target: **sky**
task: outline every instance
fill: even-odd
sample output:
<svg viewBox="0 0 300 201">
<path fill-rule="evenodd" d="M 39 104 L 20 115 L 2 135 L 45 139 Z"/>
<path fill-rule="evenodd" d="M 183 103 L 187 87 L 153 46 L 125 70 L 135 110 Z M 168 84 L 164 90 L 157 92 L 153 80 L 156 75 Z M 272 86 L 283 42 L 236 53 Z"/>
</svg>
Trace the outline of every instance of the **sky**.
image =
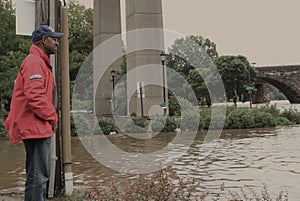
<svg viewBox="0 0 300 201">
<path fill-rule="evenodd" d="M 300 6 L 300 0 L 206 0 L 162 0 L 164 25 L 164 28 L 170 30 L 186 35 L 199 35 L 209 39 L 216 44 L 219 55 L 245 55 L 251 63 L 256 63 L 256 66 L 285 65 L 300 64 L 300 14 L 299 10 Z M 86 5 L 92 7 L 94 0 L 79 0 Z M 124 0 L 121 0 L 121 5 L 124 5 Z"/>
</svg>

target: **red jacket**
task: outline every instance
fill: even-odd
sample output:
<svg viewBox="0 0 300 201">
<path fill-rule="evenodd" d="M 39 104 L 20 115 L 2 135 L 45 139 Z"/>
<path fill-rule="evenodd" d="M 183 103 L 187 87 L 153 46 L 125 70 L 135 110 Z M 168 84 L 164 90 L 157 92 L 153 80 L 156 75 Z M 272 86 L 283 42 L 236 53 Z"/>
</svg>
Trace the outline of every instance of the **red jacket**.
<svg viewBox="0 0 300 201">
<path fill-rule="evenodd" d="M 9 115 L 4 124 L 10 135 L 10 139 L 13 144 L 25 139 L 40 138 L 45 138 L 53 135 L 52 126 L 54 124 L 58 121 L 57 113 L 53 104 L 53 98 L 55 83 L 49 58 L 40 48 L 33 44 L 30 49 L 30 54 L 24 59 L 16 79 L 11 102 Z"/>
</svg>

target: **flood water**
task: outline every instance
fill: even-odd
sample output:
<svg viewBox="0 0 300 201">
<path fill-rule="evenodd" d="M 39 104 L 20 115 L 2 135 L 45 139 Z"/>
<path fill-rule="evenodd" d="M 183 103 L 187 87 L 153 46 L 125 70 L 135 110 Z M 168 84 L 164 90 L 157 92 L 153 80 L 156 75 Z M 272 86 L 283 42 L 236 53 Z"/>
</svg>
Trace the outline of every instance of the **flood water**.
<svg viewBox="0 0 300 201">
<path fill-rule="evenodd" d="M 287 191 L 289 195 L 289 200 L 299 200 L 300 196 L 300 125 L 272 128 L 244 130 L 224 130 L 218 142 L 211 153 L 206 158 L 200 158 L 199 148 L 203 141 L 206 132 L 199 132 L 189 150 L 177 161 L 170 166 L 170 171 L 174 174 L 183 178 L 188 177 L 194 177 L 201 182 L 201 190 L 216 191 L 224 183 L 226 189 L 239 191 L 241 187 L 249 187 L 255 190 L 259 193 L 265 184 L 269 192 L 273 195 L 278 195 L 280 191 Z M 72 138 L 72 146 L 74 182 L 76 188 L 84 186 L 90 182 L 102 183 L 106 186 L 109 182 L 116 181 L 114 182 L 125 181 L 136 176 L 117 172 L 106 167 L 97 161 L 86 151 L 79 138 Z M 22 143 L 14 145 L 10 145 L 9 141 L 1 140 L 0 145 L 0 192 L 22 192 L 25 179 L 25 171 L 24 166 L 25 160 L 24 147 Z M 138 152 L 149 152 L 157 150 L 172 140 L 176 133 L 165 133 L 159 135 L 152 139 L 150 145 L 145 148 L 145 144 L 136 139 L 123 135 L 113 135 L 108 137 L 111 142 L 125 151 Z"/>
<path fill-rule="evenodd" d="M 297 200 L 300 196 L 300 126 L 290 126 L 278 128 L 247 130 L 224 130 L 215 148 L 206 158 L 199 160 L 199 146 L 203 140 L 204 133 L 198 133 L 195 141 L 187 153 L 171 166 L 171 170 L 180 177 L 188 177 L 193 176 L 201 181 L 201 186 L 206 190 L 213 190 L 218 189 L 223 182 L 225 187 L 232 190 L 247 186 L 261 190 L 264 183 L 270 192 L 277 194 L 281 191 L 288 191 L 291 200 Z M 101 182 L 121 181 L 132 177 L 133 176 L 117 172 L 105 167 L 91 157 L 87 151 L 83 147 L 79 138 L 72 138 L 72 148 L 74 180 L 75 186 L 83 186 L 90 182 Z M 0 186 L 1 192 L 10 191 L 22 191 L 23 189 L 25 175 L 24 164 L 24 148 L 22 143 L 15 145 L 10 145 L 8 141 L 1 141 L 0 150 Z M 116 135 L 109 138 L 114 143 L 123 143 L 127 136 Z M 171 134 L 165 134 L 160 137 L 160 142 L 170 140 Z M 151 143 L 153 149 L 157 149 L 154 143 Z M 119 144 L 121 148 L 123 144 Z"/>
</svg>

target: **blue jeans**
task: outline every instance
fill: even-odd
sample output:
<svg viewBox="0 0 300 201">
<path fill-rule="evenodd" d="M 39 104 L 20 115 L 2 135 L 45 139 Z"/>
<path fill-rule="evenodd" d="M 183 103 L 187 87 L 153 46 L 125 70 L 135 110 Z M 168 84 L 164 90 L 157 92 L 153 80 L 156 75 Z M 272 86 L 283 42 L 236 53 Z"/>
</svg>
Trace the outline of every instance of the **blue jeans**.
<svg viewBox="0 0 300 201">
<path fill-rule="evenodd" d="M 50 153 L 51 137 L 47 138 L 35 139 L 29 139 L 23 140 L 25 146 L 26 154 L 26 177 L 25 192 L 25 196 L 24 201 L 45 201 L 47 194 L 47 186 L 49 178 L 50 172 Z"/>
</svg>

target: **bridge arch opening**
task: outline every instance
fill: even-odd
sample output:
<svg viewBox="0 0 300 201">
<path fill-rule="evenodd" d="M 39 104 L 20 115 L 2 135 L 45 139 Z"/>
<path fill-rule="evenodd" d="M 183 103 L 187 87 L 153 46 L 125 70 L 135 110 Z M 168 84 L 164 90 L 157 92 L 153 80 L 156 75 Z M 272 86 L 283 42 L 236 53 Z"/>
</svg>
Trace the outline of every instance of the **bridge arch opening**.
<svg viewBox="0 0 300 201">
<path fill-rule="evenodd" d="M 291 103 L 299 103 L 300 101 L 297 95 L 297 91 L 295 90 L 289 85 L 285 83 L 278 80 L 267 77 L 257 77 L 257 80 L 259 80 L 263 82 L 265 82 L 271 85 L 279 90 L 286 98 Z M 268 91 L 269 93 L 269 90 Z"/>
</svg>

